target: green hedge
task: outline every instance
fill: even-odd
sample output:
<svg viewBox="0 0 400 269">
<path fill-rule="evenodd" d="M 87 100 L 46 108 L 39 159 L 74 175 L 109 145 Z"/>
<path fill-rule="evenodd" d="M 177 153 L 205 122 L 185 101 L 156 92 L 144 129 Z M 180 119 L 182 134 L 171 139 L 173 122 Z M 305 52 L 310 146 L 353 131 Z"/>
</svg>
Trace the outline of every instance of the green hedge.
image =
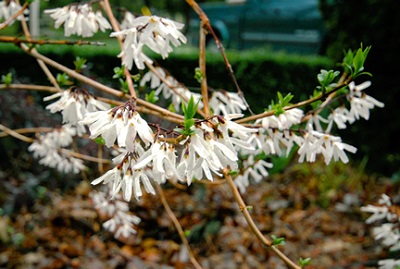
<svg viewBox="0 0 400 269">
<path fill-rule="evenodd" d="M 290 92 L 295 95 L 296 101 L 306 98 L 311 95 L 317 83 L 316 76 L 320 69 L 328 69 L 333 67 L 332 61 L 327 58 L 318 56 L 290 55 L 283 53 L 273 53 L 267 50 L 256 50 L 237 53 L 233 51 L 227 53 L 239 85 L 249 103 L 255 112 L 262 112 L 268 105 L 271 99 L 276 97 L 276 90 L 286 93 Z M 78 56 L 87 58 L 91 69 L 91 75 L 104 82 L 112 80 L 113 68 L 120 65 L 120 60 L 116 56 L 119 52 L 117 44 L 113 43 L 105 47 L 79 46 L 43 46 L 38 48 L 41 53 L 72 68 L 74 58 Z M 199 87 L 198 83 L 194 78 L 194 71 L 198 64 L 198 54 L 195 49 L 187 48 L 172 54 L 168 59 L 164 60 L 155 58 L 158 63 L 166 69 L 181 82 L 190 87 Z M 0 68 L 2 74 L 14 69 L 18 76 L 33 77 L 34 81 L 45 82 L 46 78 L 38 68 L 33 58 L 19 51 L 19 49 L 11 45 L 6 46 L 2 45 L 0 49 L 0 57 L 3 63 Z M 222 56 L 218 53 L 207 53 L 207 75 L 208 83 L 211 88 L 236 91 L 235 87 L 224 64 Z"/>
</svg>

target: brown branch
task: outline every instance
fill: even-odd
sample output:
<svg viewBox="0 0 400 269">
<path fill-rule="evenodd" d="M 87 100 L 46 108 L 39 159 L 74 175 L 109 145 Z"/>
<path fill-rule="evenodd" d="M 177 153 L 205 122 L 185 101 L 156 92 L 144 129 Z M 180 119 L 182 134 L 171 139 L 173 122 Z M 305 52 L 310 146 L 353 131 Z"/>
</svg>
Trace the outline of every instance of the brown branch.
<svg viewBox="0 0 400 269">
<path fill-rule="evenodd" d="M 114 31 L 117 32 L 121 30 L 120 24 L 119 23 L 116 19 L 114 15 L 110 5 L 109 0 L 105 0 L 100 2 L 100 4 L 105 11 L 108 17 L 109 18 Z M 129 70 L 125 67 L 124 68 L 124 74 L 126 78 L 128 85 L 129 91 L 132 97 L 136 100 L 137 98 L 131 75 Z M 121 51 L 123 50 L 123 39 L 121 36 L 117 36 L 117 38 Z M 121 59 L 122 62 L 123 60 L 124 55 Z"/>
<path fill-rule="evenodd" d="M 41 91 L 45 91 L 55 93 L 61 91 L 55 87 L 49 86 L 36 85 L 24 84 L 10 84 L 8 85 L 4 84 L 0 84 L 0 90 L 28 90 Z"/>
<path fill-rule="evenodd" d="M 59 63 L 43 55 L 36 51 L 29 50 L 29 49 L 26 45 L 21 43 L 21 47 L 25 52 L 33 57 L 41 60 L 45 63 L 65 73 L 69 76 L 89 85 L 99 90 L 121 98 L 130 99 L 131 96 L 115 89 L 109 87 L 105 85 L 76 72 L 75 70 L 70 69 Z M 147 108 L 146 112 L 166 119 L 170 121 L 178 124 L 183 121 L 183 116 L 172 112 L 168 110 L 141 99 L 136 99 L 137 103 L 143 107 Z"/>
<path fill-rule="evenodd" d="M 183 230 L 178 220 L 173 212 L 169 206 L 169 205 L 166 199 L 164 192 L 159 184 L 155 184 L 160 197 L 161 201 L 169 217 L 174 224 L 174 225 L 177 230 L 180 237 L 188 252 L 190 259 L 190 260 L 195 267 L 197 269 L 202 269 L 201 265 L 199 264 L 195 258 L 190 246 L 187 240 Z"/>
<path fill-rule="evenodd" d="M 4 22 L 1 24 L 0 25 L 0 30 L 4 29 L 6 27 L 14 20 L 19 16 L 28 8 L 29 4 L 30 3 L 26 2 L 24 4 L 19 11 L 15 13 Z"/>
<path fill-rule="evenodd" d="M 2 130 L 9 135 L 14 137 L 22 141 L 29 143 L 33 143 L 34 141 L 34 139 L 20 134 L 19 133 L 14 131 L 15 130 L 10 129 L 5 126 L 1 124 L 0 125 L 0 130 Z"/>
<path fill-rule="evenodd" d="M 66 149 L 62 148 L 64 149 L 61 149 L 62 152 L 73 157 L 78 158 L 80 159 L 89 161 L 94 162 L 101 164 L 110 164 L 111 162 L 110 160 L 98 158 L 83 154 L 73 151 Z"/>
<path fill-rule="evenodd" d="M 201 73 L 202 77 L 201 78 L 201 92 L 203 101 L 205 118 L 209 118 L 210 114 L 208 94 L 208 89 L 206 71 L 206 35 L 205 28 L 201 26 L 200 29 L 200 42 L 199 46 L 200 50 L 199 61 L 199 66 Z"/>
<path fill-rule="evenodd" d="M 321 94 L 315 97 L 299 102 L 295 104 L 289 105 L 283 108 L 285 111 L 296 108 L 305 106 L 314 102 L 324 99 L 328 97 L 332 94 L 336 92 L 344 87 L 346 87 L 351 80 L 353 78 L 349 77 L 343 81 L 344 82 L 340 84 L 336 87 L 331 90 Z M 270 111 L 265 112 L 247 117 L 234 121 L 239 124 L 257 120 L 266 117 L 274 115 L 275 111 L 274 110 L 270 110 Z"/>
<path fill-rule="evenodd" d="M 85 41 L 81 40 L 74 41 L 62 40 L 48 40 L 42 39 L 38 40 L 27 38 L 22 38 L 10 36 L 0 36 L 0 42 L 5 43 L 15 43 L 18 47 L 20 43 L 26 43 L 38 45 L 77 45 L 79 46 L 84 45 L 88 45 L 105 46 L 106 44 L 102 42 Z"/>
<path fill-rule="evenodd" d="M 254 222 L 249 212 L 248 206 L 246 205 L 233 181 L 228 169 L 224 169 L 223 173 L 225 178 L 228 183 L 237 202 L 239 206 L 240 210 L 243 214 L 250 228 L 260 242 L 264 245 L 270 248 L 289 268 L 296 269 L 301 269 L 301 267 L 296 264 L 292 261 L 282 252 L 268 239 L 263 235 Z"/>
<path fill-rule="evenodd" d="M 11 130 L 15 133 L 21 134 L 32 133 L 46 132 L 50 132 L 54 130 L 54 128 L 46 127 L 38 127 L 34 128 L 23 128 Z M 11 134 L 5 132 L 5 131 L 0 133 L 0 137 L 5 137 Z"/>
<path fill-rule="evenodd" d="M 228 59 L 223 46 L 218 37 L 215 33 L 210 23 L 210 21 L 208 17 L 197 3 L 195 0 L 186 0 L 186 1 L 198 15 L 202 23 L 201 24 L 213 37 L 220 52 L 222 56 L 230 77 L 234 84 L 239 96 L 240 96 L 250 113 L 253 114 L 253 113 L 247 102 L 241 89 L 237 81 L 235 76 L 231 65 Z"/>
<path fill-rule="evenodd" d="M 183 99 L 187 104 L 189 100 L 184 96 L 177 91 L 175 86 L 170 83 L 166 78 L 161 75 L 153 65 L 146 62 L 145 63 L 146 65 L 149 69 L 152 72 L 169 88 L 177 95 Z M 203 117 L 206 118 L 205 114 L 201 109 L 197 108 L 197 113 Z"/>
</svg>

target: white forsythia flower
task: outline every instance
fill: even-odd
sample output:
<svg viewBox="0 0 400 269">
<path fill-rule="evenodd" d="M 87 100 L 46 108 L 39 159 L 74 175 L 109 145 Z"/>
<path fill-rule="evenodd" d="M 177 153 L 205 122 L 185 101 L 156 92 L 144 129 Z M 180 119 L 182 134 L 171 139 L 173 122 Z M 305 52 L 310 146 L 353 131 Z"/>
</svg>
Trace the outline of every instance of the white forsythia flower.
<svg viewBox="0 0 400 269">
<path fill-rule="evenodd" d="M 125 10 L 124 15 L 124 17 L 120 25 L 122 30 L 127 30 L 125 29 L 133 28 L 135 26 L 134 23 L 135 16 L 130 12 Z"/>
<path fill-rule="evenodd" d="M 22 8 L 20 5 L 13 0 L 5 0 L 0 2 L 0 21 L 3 17 L 5 21 L 6 20 L 13 16 L 15 13 L 19 12 Z M 23 16 L 22 14 L 17 17 L 18 20 L 22 20 L 24 17 L 24 15 L 28 15 L 29 14 L 29 10 L 27 9 L 25 9 L 23 13 Z M 13 21 L 9 24 L 11 25 L 13 22 Z M 27 18 L 24 19 L 27 20 Z"/>
<path fill-rule="evenodd" d="M 91 134 L 90 138 L 95 138 L 101 135 L 105 141 L 106 147 L 112 147 L 117 139 L 118 147 L 125 147 L 129 151 L 134 151 L 134 142 L 137 134 L 143 142 L 147 145 L 153 142 L 154 136 L 152 131 L 147 123 L 134 108 L 132 103 L 129 101 L 123 105 L 104 111 L 100 111 L 87 113 L 83 120 L 80 121 L 81 124 L 90 125 L 89 129 Z"/>
<path fill-rule="evenodd" d="M 121 236 L 127 238 L 132 234 L 136 234 L 136 230 L 132 227 L 135 225 L 138 225 L 141 221 L 139 217 L 130 214 L 129 210 L 129 206 L 127 202 L 122 200 L 120 195 L 116 195 L 115 199 L 110 200 L 106 193 L 94 191 L 90 192 L 90 198 L 92 199 L 94 206 L 99 212 L 109 218 L 106 222 L 103 223 L 103 227 L 113 233 L 117 239 Z"/>
<path fill-rule="evenodd" d="M 384 260 L 382 260 L 378 261 L 379 269 L 394 269 L 399 267 L 400 265 L 400 260 L 388 259 Z"/>
<path fill-rule="evenodd" d="M 50 110 L 51 113 L 55 113 L 61 111 L 63 118 L 63 123 L 68 123 L 72 125 L 77 127 L 78 135 L 79 135 L 85 132 L 85 128 L 77 123 L 82 120 L 87 113 L 96 111 L 109 109 L 110 105 L 95 99 L 90 93 L 84 90 L 74 87 L 71 88 L 54 94 L 43 99 L 45 101 L 49 101 L 59 97 L 57 101 L 47 106 L 46 109 Z"/>
<path fill-rule="evenodd" d="M 293 109 L 287 110 L 280 114 L 278 116 L 274 115 L 267 117 L 262 118 L 261 121 L 263 128 L 267 129 L 270 128 L 275 128 L 281 130 L 285 129 L 289 129 L 292 126 L 301 123 L 301 119 L 303 118 L 304 113 L 301 109 L 295 108 Z"/>
<path fill-rule="evenodd" d="M 366 205 L 368 206 L 361 207 L 361 210 L 365 212 L 372 213 L 372 214 L 366 221 L 367 224 L 370 224 L 379 220 L 385 219 L 389 221 L 400 221 L 399 217 L 395 214 L 390 212 L 390 207 L 393 205 L 389 196 L 385 194 L 382 194 L 380 199 L 378 201 L 378 206 L 370 205 Z"/>
<path fill-rule="evenodd" d="M 369 110 L 374 108 L 375 106 L 380 107 L 385 107 L 383 103 L 364 93 L 363 90 L 367 88 L 371 85 L 371 81 L 366 81 L 359 85 L 355 85 L 353 80 L 349 85 L 350 92 L 348 97 L 350 104 L 350 110 L 348 114 L 348 119 L 349 123 L 352 123 L 360 118 L 364 118 L 364 119 L 368 120 L 370 114 Z"/>
<path fill-rule="evenodd" d="M 124 200 L 130 201 L 133 194 L 138 201 L 142 195 L 141 184 L 142 183 L 147 193 L 155 195 L 155 191 L 151 183 L 151 180 L 145 172 L 144 169 L 136 169 L 134 168 L 137 163 L 137 159 L 140 158 L 140 153 L 138 153 L 142 151 L 137 149 L 130 152 L 125 151 L 118 156 L 113 159 L 113 163 L 117 165 L 112 169 L 108 171 L 103 175 L 96 179 L 92 181 L 92 185 L 96 185 L 100 183 L 112 185 L 111 193 L 113 198 L 117 196 L 121 189 L 122 191 Z M 141 148 L 141 147 L 137 142 L 135 146 Z"/>
<path fill-rule="evenodd" d="M 150 88 L 155 90 L 154 94 L 159 97 L 160 93 L 166 99 L 171 98 L 172 103 L 174 107 L 175 111 L 180 111 L 182 99 L 188 100 L 193 96 L 194 102 L 199 104 L 198 107 L 200 108 L 204 107 L 201 101 L 201 94 L 190 92 L 187 88 L 183 86 L 173 77 L 167 74 L 163 69 L 159 67 L 155 67 L 157 74 L 150 70 L 144 75 L 140 83 L 141 86 L 143 86 L 150 81 Z M 168 83 L 164 83 L 160 78 L 161 77 Z"/>
<path fill-rule="evenodd" d="M 128 69 L 132 69 L 133 60 L 138 69 L 144 69 L 144 63 L 146 62 L 151 64 L 152 62 L 142 51 L 144 46 L 146 46 L 156 53 L 160 54 L 164 58 L 168 57 L 168 54 L 173 51 L 171 44 L 176 47 L 187 41 L 185 36 L 180 31 L 185 25 L 168 19 L 155 16 L 142 16 L 134 19 L 130 22 L 131 28 L 117 32 L 113 32 L 110 36 L 121 36 L 125 38 L 123 51 L 119 55 L 119 57 L 123 57 L 123 63 Z"/>
<path fill-rule="evenodd" d="M 62 150 L 62 148 L 70 145 L 72 141 L 74 135 L 76 135 L 76 129 L 70 125 L 67 124 L 62 126 L 62 128 L 56 130 L 42 135 L 34 142 L 29 146 L 28 150 L 33 152 L 34 157 L 41 158 L 39 162 L 41 164 L 53 168 L 55 168 L 61 172 L 66 173 L 71 173 L 69 172 L 78 173 L 86 167 L 83 164 L 82 160 L 70 156 L 67 152 Z"/>
<path fill-rule="evenodd" d="M 299 162 L 303 162 L 305 160 L 309 162 L 315 162 L 317 154 L 322 154 L 324 157 L 326 165 L 331 161 L 332 157 L 336 161 L 340 160 L 346 164 L 349 160 L 345 152 L 346 151 L 353 153 L 355 153 L 357 149 L 352 146 L 342 142 L 340 137 L 330 135 L 318 132 L 313 129 L 311 124 L 307 124 L 308 128 L 304 135 L 304 139 L 298 151 L 299 155 L 300 155 Z"/>
<path fill-rule="evenodd" d="M 60 26 L 64 24 L 64 32 L 65 36 L 69 36 L 73 34 L 84 37 L 90 37 L 99 30 L 104 31 L 112 28 L 109 22 L 105 19 L 100 11 L 94 12 L 92 8 L 91 4 L 70 4 L 72 5 L 65 6 L 61 8 L 56 8 L 43 11 L 51 15 L 49 16 L 55 20 L 55 28 L 59 28 Z"/>
<path fill-rule="evenodd" d="M 219 115 L 238 114 L 247 109 L 246 105 L 244 102 L 243 98 L 240 97 L 238 93 L 229 92 L 225 91 L 214 91 L 211 96 L 210 100 L 209 101 L 209 106 L 212 108 L 214 115 Z"/>
</svg>

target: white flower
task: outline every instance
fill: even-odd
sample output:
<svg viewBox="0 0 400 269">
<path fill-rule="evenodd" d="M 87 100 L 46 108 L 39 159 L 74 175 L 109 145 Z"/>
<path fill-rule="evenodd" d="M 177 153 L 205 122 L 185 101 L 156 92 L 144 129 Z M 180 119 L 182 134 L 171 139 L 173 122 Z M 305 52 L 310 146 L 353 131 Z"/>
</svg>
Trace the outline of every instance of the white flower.
<svg viewBox="0 0 400 269">
<path fill-rule="evenodd" d="M 130 23 L 131 28 L 117 32 L 113 32 L 110 36 L 121 36 L 125 38 L 123 51 L 119 55 L 119 57 L 123 57 L 123 63 L 128 69 L 132 69 L 132 62 L 134 61 L 138 69 L 144 69 L 144 63 L 146 62 L 151 64 L 153 62 L 142 52 L 143 46 L 146 46 L 163 57 L 165 59 L 172 50 L 171 44 L 176 47 L 186 42 L 186 38 L 180 31 L 184 25 L 180 23 L 167 19 L 154 16 L 142 16 L 132 20 Z"/>
<path fill-rule="evenodd" d="M 287 110 L 283 113 L 278 115 L 279 116 L 274 115 L 267 117 L 262 118 L 261 121 L 263 128 L 267 129 L 270 128 L 276 128 L 280 130 L 287 129 L 294 125 L 301 123 L 301 120 L 304 114 L 302 110 L 297 108 Z"/>
<path fill-rule="evenodd" d="M 371 85 L 370 81 L 363 82 L 362 84 L 356 86 L 353 80 L 349 85 L 350 92 L 348 96 L 350 103 L 350 111 L 348 115 L 348 122 L 353 123 L 356 119 L 357 121 L 360 117 L 369 120 L 369 110 L 374 108 L 375 106 L 383 108 L 385 105 L 372 97 L 365 94 L 363 90 L 367 88 Z"/>
<path fill-rule="evenodd" d="M 141 155 L 141 157 L 137 161 L 137 163 L 131 168 L 135 170 L 138 169 L 143 169 L 147 166 L 152 168 L 152 177 L 159 183 L 165 183 L 166 179 L 169 179 L 175 177 L 178 179 L 180 178 L 176 169 L 176 158 L 174 146 L 163 142 L 161 145 L 160 141 L 156 141 L 146 152 Z"/>
<path fill-rule="evenodd" d="M 329 120 L 328 126 L 326 130 L 329 133 L 332 128 L 333 122 L 336 123 L 337 127 L 340 129 L 344 129 L 346 128 L 346 124 L 345 123 L 350 120 L 349 115 L 350 113 L 347 108 L 343 107 L 337 107 L 328 117 L 328 122 Z"/>
<path fill-rule="evenodd" d="M 76 129 L 70 125 L 66 124 L 61 128 L 43 135 L 40 135 L 40 137 L 28 147 L 28 150 L 33 152 L 33 156 L 36 158 L 40 158 L 39 163 L 46 166 L 57 169 L 59 171 L 65 173 L 78 173 L 84 169 L 85 167 L 82 160 L 73 157 L 66 151 L 61 149 L 70 145 L 72 141 L 74 135 L 76 135 Z"/>
<path fill-rule="evenodd" d="M 0 4 L 0 19 L 4 18 L 4 20 L 6 20 L 13 16 L 13 15 L 18 12 L 23 8 L 13 0 L 9 0 L 7 1 L 1 1 Z M 22 20 L 24 17 L 24 15 L 28 15 L 29 14 L 29 10 L 27 9 L 25 9 L 23 13 L 17 17 L 18 20 Z M 25 18 L 26 21 L 29 18 Z M 11 25 L 13 22 L 13 21 L 9 24 Z"/>
<path fill-rule="evenodd" d="M 110 200 L 105 193 L 101 192 L 92 191 L 89 195 L 93 202 L 95 208 L 101 213 L 106 215 L 110 219 L 104 223 L 103 222 L 103 227 L 113 233 L 116 239 L 122 236 L 126 238 L 132 234 L 136 234 L 136 232 L 133 228 L 134 225 L 138 225 L 141 221 L 140 218 L 129 213 L 129 207 L 127 202 L 121 200 L 121 196 L 117 195 L 114 199 Z"/>
<path fill-rule="evenodd" d="M 209 105 L 212 109 L 215 116 L 220 114 L 224 115 L 233 114 L 238 114 L 247 109 L 246 105 L 241 97 L 236 93 L 229 92 L 223 91 L 214 91 L 209 101 Z"/>
<path fill-rule="evenodd" d="M 323 128 L 322 127 L 321 122 L 327 124 L 329 121 L 321 116 L 322 115 L 316 114 L 312 114 L 309 119 L 308 122 L 308 124 L 312 124 L 318 132 L 323 132 Z"/>
<path fill-rule="evenodd" d="M 393 205 L 392 204 L 390 198 L 390 197 L 383 193 L 381 197 L 378 201 L 378 205 L 380 206 L 368 205 L 360 208 L 363 212 L 373 213 L 366 221 L 367 225 L 368 224 L 375 222 L 379 220 L 386 219 L 389 221 L 399 221 L 399 217 L 395 213 L 391 213 L 389 208 Z"/>
<path fill-rule="evenodd" d="M 398 268 L 399 265 L 400 267 L 400 260 L 388 259 L 384 260 L 382 260 L 378 261 L 379 268 L 382 269 L 391 269 Z"/>
<path fill-rule="evenodd" d="M 92 184 L 95 185 L 102 183 L 112 185 L 111 192 L 112 197 L 115 198 L 122 189 L 122 191 L 124 200 L 130 201 L 133 194 L 138 201 L 142 195 L 141 184 L 142 183 L 147 193 L 155 195 L 155 191 L 150 181 L 150 179 L 143 169 L 138 169 L 134 168 L 137 164 L 137 160 L 140 159 L 140 155 L 139 151 L 135 150 L 132 152 L 124 151 L 118 156 L 113 159 L 113 163 L 117 165 L 98 178 L 92 181 Z"/>
<path fill-rule="evenodd" d="M 73 4 L 59 8 L 51 9 L 43 11 L 46 13 L 51 15 L 49 16 L 55 20 L 55 28 L 59 28 L 60 26 L 64 24 L 64 35 L 69 36 L 73 34 L 84 37 L 90 37 L 99 30 L 104 31 L 112 28 L 109 22 L 105 19 L 100 11 L 94 12 L 90 4 Z"/>
<path fill-rule="evenodd" d="M 122 21 L 121 26 L 120 24 L 122 30 L 127 30 L 125 29 L 133 28 L 135 26 L 134 23 L 135 16 L 130 12 L 129 11 L 125 11 L 124 13 L 124 17 Z"/>
<path fill-rule="evenodd" d="M 87 113 L 84 119 L 79 122 L 82 124 L 90 125 L 89 129 L 91 134 L 90 138 L 95 138 L 101 135 L 105 141 L 106 147 L 112 147 L 117 139 L 118 147 L 125 147 L 129 151 L 134 151 L 134 142 L 137 134 L 146 146 L 153 142 L 153 133 L 145 120 L 141 118 L 140 114 L 134 110 L 133 106 L 129 101 L 125 104 L 106 111 L 102 111 Z"/>
<path fill-rule="evenodd" d="M 88 92 L 84 90 L 76 88 L 70 88 L 70 89 L 60 92 L 54 94 L 50 96 L 44 98 L 44 101 L 48 101 L 60 97 L 60 99 L 46 107 L 52 113 L 62 111 L 63 123 L 68 123 L 78 128 L 78 134 L 84 133 L 85 129 L 80 125 L 78 125 L 78 122 L 83 119 L 84 115 L 90 112 L 94 112 L 100 110 L 104 110 L 109 109 L 110 106 L 107 104 L 97 100 Z"/>
</svg>

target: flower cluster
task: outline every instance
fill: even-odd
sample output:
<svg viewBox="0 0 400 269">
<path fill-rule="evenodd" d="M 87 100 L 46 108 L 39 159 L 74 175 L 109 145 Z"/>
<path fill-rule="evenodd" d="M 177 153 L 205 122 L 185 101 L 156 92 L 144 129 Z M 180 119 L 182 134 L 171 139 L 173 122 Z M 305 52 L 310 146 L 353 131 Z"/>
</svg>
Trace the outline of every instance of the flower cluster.
<svg viewBox="0 0 400 269">
<path fill-rule="evenodd" d="M 91 126 L 89 128 L 91 134 L 90 138 L 95 138 L 101 135 L 104 140 L 107 147 L 113 147 L 116 140 L 118 145 L 118 146 L 126 148 L 128 152 L 133 152 L 135 149 L 135 140 L 137 136 L 147 145 L 153 142 L 154 136 L 151 129 L 147 123 L 134 108 L 134 104 L 130 101 L 129 101 L 123 105 L 104 111 L 99 111 L 87 113 L 83 119 L 79 123 Z"/>
<path fill-rule="evenodd" d="M 109 109 L 109 105 L 94 98 L 90 93 L 85 90 L 74 87 L 54 94 L 50 96 L 44 98 L 44 101 L 49 101 L 59 97 L 57 101 L 47 106 L 46 109 L 50 110 L 50 112 L 55 113 L 61 111 L 63 118 L 63 123 L 67 123 L 77 127 L 78 135 L 79 135 L 85 132 L 85 127 L 77 123 L 88 113 L 97 111 Z"/>
<path fill-rule="evenodd" d="M 33 152 L 34 158 L 41 158 L 39 162 L 41 164 L 52 168 L 56 168 L 59 172 L 68 173 L 72 172 L 74 173 L 78 173 L 86 167 L 83 164 L 82 160 L 75 158 L 69 154 L 70 153 L 62 148 L 69 146 L 72 142 L 73 136 L 77 135 L 76 134 L 76 129 L 72 126 L 68 124 L 64 124 L 61 128 L 54 131 L 45 134 L 40 136 L 37 141 L 33 142 L 29 147 L 28 150 Z"/>
<path fill-rule="evenodd" d="M 155 67 L 157 74 L 150 70 L 143 77 L 140 82 L 140 85 L 143 86 L 149 83 L 150 88 L 154 90 L 155 97 L 161 94 L 166 99 L 170 99 L 174 107 L 175 111 L 180 111 L 180 106 L 183 98 L 188 100 L 192 95 L 196 103 L 199 102 L 199 108 L 204 107 L 201 101 L 201 94 L 190 92 L 187 88 L 182 85 L 174 78 L 170 75 L 166 73 L 164 69 L 160 67 Z M 215 115 L 221 115 L 238 114 L 247 109 L 243 99 L 236 93 L 221 90 L 219 91 L 213 91 L 209 101 L 209 105 Z M 168 82 L 166 84 L 162 81 Z"/>
<path fill-rule="evenodd" d="M 130 29 L 131 28 L 135 27 L 134 22 L 135 16 L 130 12 L 126 10 L 125 10 L 124 14 L 124 18 L 123 19 L 120 26 L 122 30 Z"/>
<path fill-rule="evenodd" d="M 375 106 L 380 108 L 385 107 L 383 103 L 368 95 L 362 92 L 371 85 L 371 81 L 366 81 L 359 85 L 355 85 L 354 81 L 348 84 L 349 92 L 346 96 L 349 103 L 350 108 L 347 108 L 343 105 L 336 108 L 330 114 L 327 119 L 324 118 L 318 114 L 312 115 L 309 120 L 309 123 L 313 124 L 316 130 L 323 133 L 323 127 L 322 129 L 321 122 L 327 125 L 325 132 L 331 132 L 333 125 L 335 123 L 338 129 L 343 129 L 347 128 L 346 123 L 353 124 L 357 120 L 361 118 L 368 120 L 369 118 L 371 108 L 372 110 Z"/>
<path fill-rule="evenodd" d="M 129 213 L 129 207 L 128 203 L 122 200 L 119 194 L 111 201 L 105 192 L 92 191 L 90 194 L 90 198 L 91 198 L 95 208 L 99 211 L 100 215 L 101 215 L 109 219 L 103 223 L 103 227 L 107 230 L 113 233 L 117 239 L 121 236 L 127 238 L 132 234 L 136 234 L 136 230 L 132 227 L 140 223 L 140 218 Z"/>
<path fill-rule="evenodd" d="M 91 5 L 92 4 L 84 4 L 73 4 L 59 8 L 52 9 L 46 10 L 43 12 L 50 14 L 50 17 L 55 20 L 55 28 L 59 28 L 60 26 L 64 24 L 64 32 L 65 36 L 69 36 L 73 34 L 84 37 L 90 37 L 94 35 L 98 30 L 105 31 L 112 28 L 109 22 L 104 18 L 100 10 L 94 12 Z"/>
<path fill-rule="evenodd" d="M 133 61 L 138 69 L 144 69 L 144 63 L 146 62 L 151 64 L 152 62 L 143 52 L 143 47 L 146 46 L 156 53 L 160 54 L 164 58 L 168 57 L 168 54 L 173 51 L 171 44 L 176 47 L 187 41 L 185 36 L 180 31 L 184 25 L 182 24 L 168 19 L 155 16 L 141 16 L 130 21 L 131 28 L 112 33 L 111 36 L 121 36 L 125 38 L 123 51 L 118 56 L 123 58 L 123 63 L 128 69 L 132 69 Z"/>
<path fill-rule="evenodd" d="M 389 247 L 391 251 L 396 251 L 400 250 L 400 222 L 399 207 L 392 204 L 391 198 L 384 193 L 378 201 L 377 205 L 368 205 L 360 208 L 363 212 L 373 213 L 365 222 L 369 224 L 379 221 L 385 220 L 389 222 L 381 223 L 380 226 L 373 228 L 372 233 L 377 241 L 379 240 L 384 247 Z M 400 260 L 387 259 L 379 261 L 379 268 L 383 269 L 396 268 L 396 266 L 400 265 Z"/>
<path fill-rule="evenodd" d="M 13 0 L 4 0 L 0 2 L 0 19 L 4 18 L 6 20 L 13 16 L 16 13 L 20 11 L 22 7 L 17 3 Z M 29 15 L 29 10 L 27 9 L 25 9 L 23 13 L 24 14 L 23 16 L 22 14 L 17 17 L 18 20 L 22 20 L 24 18 L 24 15 Z M 13 22 L 9 23 L 12 24 Z"/>
<path fill-rule="evenodd" d="M 187 88 L 180 84 L 175 78 L 170 75 L 166 73 L 164 69 L 160 67 L 155 67 L 156 74 L 152 71 L 148 71 L 143 77 L 140 82 L 140 85 L 143 86 L 147 83 L 150 83 L 150 88 L 155 90 L 154 93 L 156 97 L 162 94 L 163 98 L 170 99 L 174 107 L 175 111 L 180 111 L 182 99 L 189 100 L 192 96 L 197 104 L 201 98 L 201 94 L 190 92 Z M 200 101 L 199 105 L 200 109 L 202 107 L 202 103 Z M 167 82 L 168 83 L 164 83 L 163 80 Z"/>
</svg>

